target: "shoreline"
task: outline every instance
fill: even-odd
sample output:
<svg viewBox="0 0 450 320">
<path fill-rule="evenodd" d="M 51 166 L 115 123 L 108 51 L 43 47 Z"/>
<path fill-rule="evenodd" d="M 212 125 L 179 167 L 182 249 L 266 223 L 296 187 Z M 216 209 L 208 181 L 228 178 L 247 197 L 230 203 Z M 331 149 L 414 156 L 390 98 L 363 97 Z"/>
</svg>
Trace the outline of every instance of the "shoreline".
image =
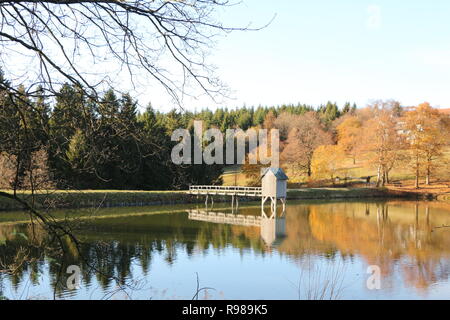
<svg viewBox="0 0 450 320">
<path fill-rule="evenodd" d="M 196 197 L 198 196 L 188 194 L 187 191 L 127 191 L 105 190 L 86 190 L 82 191 L 55 191 L 35 194 L 34 198 L 37 208 L 42 209 L 63 209 L 94 208 L 129 207 L 135 207 L 161 205 L 188 204 L 204 202 L 204 196 Z M 408 191 L 396 190 L 385 188 L 381 189 L 367 188 L 307 188 L 303 189 L 289 189 L 287 200 L 317 200 L 389 198 L 427 200 L 437 200 L 450 201 L 450 194 L 416 192 Z M 0 211 L 23 210 L 22 206 L 17 202 L 13 200 L 4 198 L 0 198 Z M 214 201 L 218 203 L 230 201 L 230 198 L 225 196 L 215 196 Z M 30 193 L 23 192 L 18 194 L 22 199 L 30 201 L 31 197 Z M 250 202 L 245 199 L 242 199 L 243 202 Z"/>
</svg>

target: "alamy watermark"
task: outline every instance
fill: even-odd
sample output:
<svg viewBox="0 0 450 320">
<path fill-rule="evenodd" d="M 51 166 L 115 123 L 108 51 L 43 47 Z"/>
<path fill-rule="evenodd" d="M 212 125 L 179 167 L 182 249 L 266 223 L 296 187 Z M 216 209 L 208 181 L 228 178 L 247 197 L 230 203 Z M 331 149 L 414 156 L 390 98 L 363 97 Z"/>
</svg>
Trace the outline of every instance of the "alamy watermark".
<svg viewBox="0 0 450 320">
<path fill-rule="evenodd" d="M 66 273 L 71 275 L 67 278 L 66 284 L 67 288 L 67 289 L 72 290 L 78 289 L 80 288 L 81 270 L 79 266 L 75 265 L 71 265 L 67 268 Z"/>
<path fill-rule="evenodd" d="M 366 283 L 368 289 L 371 290 L 380 290 L 381 288 L 381 268 L 376 265 L 372 265 L 367 268 L 367 274 L 369 274 L 370 275 Z"/>
<path fill-rule="evenodd" d="M 279 167 L 279 153 L 280 135 L 277 129 L 270 130 L 270 142 L 268 137 L 269 133 L 267 129 L 250 129 L 246 131 L 239 129 L 230 129 L 226 130 L 225 136 L 219 129 L 213 128 L 203 131 L 203 121 L 195 121 L 193 137 L 188 129 L 178 129 L 174 131 L 171 138 L 175 142 L 180 142 L 172 149 L 171 158 L 173 163 L 178 165 L 187 164 L 194 164 L 199 165 L 204 163 L 208 165 L 219 164 L 225 164 L 229 165 L 238 164 L 245 164 L 247 160 L 249 164 L 255 164 L 269 165 L 273 167 Z M 246 161 L 247 147 L 248 143 L 248 157 Z M 226 153 L 224 158 L 224 148 Z"/>
<path fill-rule="evenodd" d="M 367 27 L 372 30 L 377 30 L 381 28 L 382 20 L 382 18 L 381 7 L 377 5 L 370 5 L 367 9 L 367 11 L 369 15 L 367 21 Z"/>
</svg>

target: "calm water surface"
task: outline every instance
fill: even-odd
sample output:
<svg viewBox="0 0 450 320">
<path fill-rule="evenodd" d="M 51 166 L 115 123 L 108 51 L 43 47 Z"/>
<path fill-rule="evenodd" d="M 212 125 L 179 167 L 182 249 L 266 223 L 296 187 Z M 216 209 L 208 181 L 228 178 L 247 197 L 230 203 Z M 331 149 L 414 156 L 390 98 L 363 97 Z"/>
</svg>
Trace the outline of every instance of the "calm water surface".
<svg viewBox="0 0 450 320">
<path fill-rule="evenodd" d="M 284 218 L 279 216 L 276 221 L 259 219 L 261 210 L 257 204 L 241 208 L 238 217 L 225 208 L 216 207 L 211 214 L 202 207 L 194 208 L 189 206 L 106 209 L 99 211 L 95 220 L 87 220 L 78 236 L 85 244 L 83 248 L 86 261 L 82 261 L 74 254 L 62 263 L 49 258 L 40 258 L 14 275 L 0 275 L 0 293 L 11 299 L 53 299 L 54 287 L 57 299 L 192 299 L 197 287 L 197 274 L 201 287 L 213 288 L 200 293 L 199 299 L 450 299 L 450 229 L 441 226 L 450 226 L 450 204 L 438 202 L 383 201 L 379 202 L 289 202 Z M 18 253 L 22 239 L 31 229 L 19 222 L 25 218 L 22 213 L 5 213 L 0 220 L 0 262 Z M 71 290 L 55 284 L 60 271 L 69 265 L 80 265 L 83 272 L 80 289 Z M 367 289 L 368 266 L 379 266 L 381 273 L 381 290 Z M 87 264 L 94 265 L 105 274 L 119 278 L 123 283 L 132 284 L 126 291 L 116 291 L 117 283 L 90 270 Z M 63 282 L 70 275 L 63 273 Z"/>
</svg>

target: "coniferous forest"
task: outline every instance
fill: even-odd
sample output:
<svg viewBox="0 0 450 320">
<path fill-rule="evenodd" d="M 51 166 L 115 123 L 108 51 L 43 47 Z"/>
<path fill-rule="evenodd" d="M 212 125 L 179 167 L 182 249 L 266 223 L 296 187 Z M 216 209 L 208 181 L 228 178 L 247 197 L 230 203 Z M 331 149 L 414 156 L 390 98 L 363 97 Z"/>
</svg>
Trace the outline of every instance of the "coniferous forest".
<svg viewBox="0 0 450 320">
<path fill-rule="evenodd" d="M 215 127 L 224 132 L 227 128 L 240 128 L 244 130 L 253 127 L 262 126 L 268 114 L 275 116 L 286 112 L 299 115 L 315 109 L 311 106 L 298 104 L 273 107 L 242 108 L 236 109 L 219 108 L 214 111 L 206 109 L 199 112 L 190 112 L 176 108 L 166 113 L 158 111 L 149 104 L 146 108 L 138 108 L 138 101 L 128 94 L 117 95 L 112 89 L 105 92 L 99 102 L 94 102 L 75 86 L 64 83 L 55 97 L 47 98 L 44 94 L 28 97 L 22 86 L 15 89 L 22 95 L 10 94 L 4 89 L 0 94 L 1 107 L 0 124 L 0 148 L 3 165 L 2 188 L 25 189 L 31 188 L 27 173 L 31 167 L 39 168 L 42 182 L 49 187 L 61 189 L 110 189 L 133 190 L 163 190 L 184 188 L 190 184 L 219 184 L 223 166 L 193 165 L 176 166 L 171 161 L 171 151 L 176 142 L 171 141 L 172 132 L 179 128 L 192 128 L 194 120 L 203 120 L 204 128 Z M 330 102 L 316 110 L 325 125 L 338 118 L 341 114 L 355 110 L 356 106 L 348 104 L 340 111 L 335 103 Z M 8 173 L 8 163 L 12 158 L 20 163 L 18 171 L 12 165 Z M 10 87 L 11 83 L 0 73 L 0 81 Z M 28 110 L 19 113 L 18 110 Z"/>
</svg>

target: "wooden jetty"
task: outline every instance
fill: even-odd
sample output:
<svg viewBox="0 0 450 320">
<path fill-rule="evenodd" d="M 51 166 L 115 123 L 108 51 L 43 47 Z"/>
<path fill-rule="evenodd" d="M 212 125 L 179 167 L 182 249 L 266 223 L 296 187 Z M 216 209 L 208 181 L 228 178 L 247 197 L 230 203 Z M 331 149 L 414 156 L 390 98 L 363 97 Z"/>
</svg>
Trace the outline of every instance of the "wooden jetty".
<svg viewBox="0 0 450 320">
<path fill-rule="evenodd" d="M 205 204 L 208 208 L 209 199 L 211 199 L 211 204 L 214 205 L 214 196 L 232 196 L 232 206 L 233 210 L 239 206 L 239 197 L 257 198 L 261 198 L 261 208 L 262 216 L 273 218 L 275 217 L 277 210 L 277 203 L 280 199 L 284 213 L 286 207 L 287 187 L 287 182 L 288 178 L 281 168 L 267 168 L 262 170 L 261 175 L 262 187 L 223 186 L 203 185 L 196 185 L 190 186 L 188 193 L 193 195 L 206 197 Z M 271 203 L 271 214 L 267 216 L 264 209 L 265 207 L 265 203 L 270 199 Z"/>
</svg>

